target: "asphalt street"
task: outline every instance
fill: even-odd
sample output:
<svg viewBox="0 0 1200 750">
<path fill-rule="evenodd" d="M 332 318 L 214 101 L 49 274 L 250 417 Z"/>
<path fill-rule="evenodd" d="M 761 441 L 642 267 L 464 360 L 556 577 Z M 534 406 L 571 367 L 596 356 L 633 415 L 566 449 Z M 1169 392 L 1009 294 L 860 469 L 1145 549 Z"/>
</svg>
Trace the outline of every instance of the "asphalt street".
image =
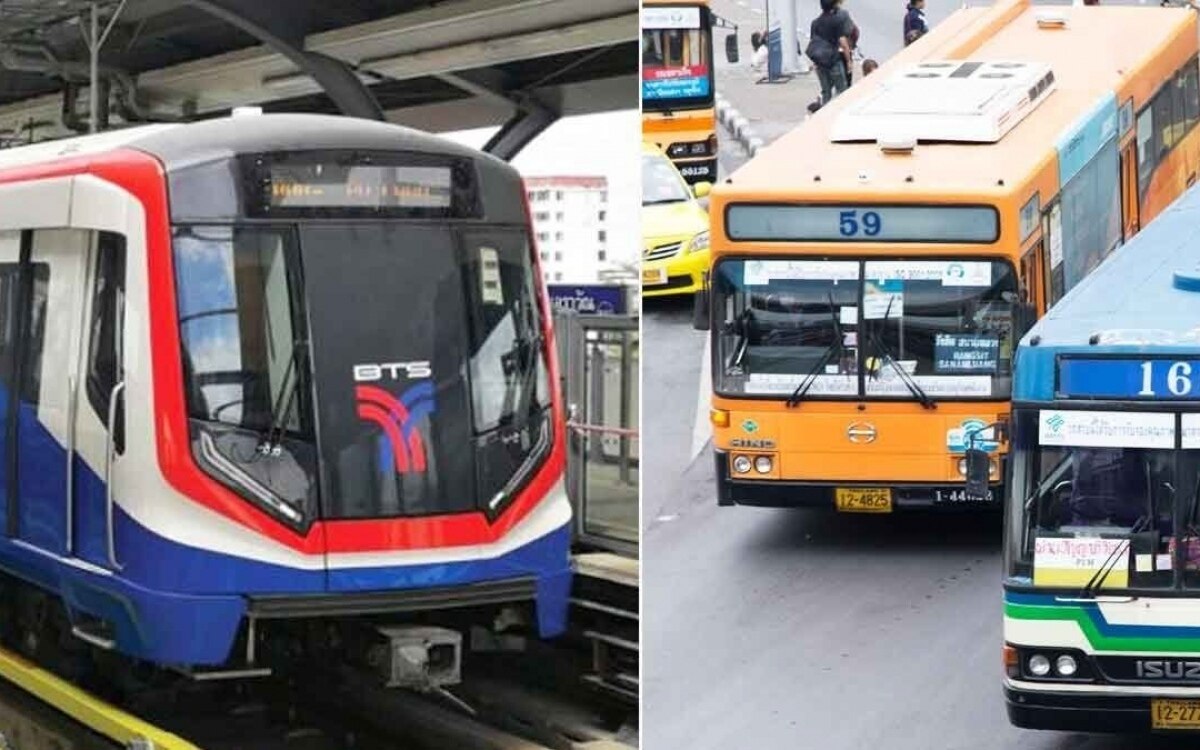
<svg viewBox="0 0 1200 750">
<path fill-rule="evenodd" d="M 648 300 L 643 305 L 643 635 L 643 747 L 649 750 L 946 749 L 1025 748 L 1087 750 L 1197 747 L 1197 740 L 1166 737 L 1089 735 L 1018 730 L 1007 722 L 1001 688 L 1001 568 L 999 516 L 914 515 L 867 517 L 808 510 L 717 508 L 712 483 L 712 454 L 704 440 L 707 400 L 705 334 L 691 330 L 691 300 Z M 780 134 L 800 121 L 763 97 L 806 99 L 813 86 L 802 79 L 779 86 L 762 86 L 735 74 L 717 88 L 767 134 Z M 846 0 L 861 30 L 863 51 L 881 61 L 899 49 L 904 0 Z M 765 16 L 765 0 L 714 0 L 714 9 L 743 25 L 750 16 Z M 742 149 L 724 137 L 720 155 L 721 180 L 746 160 Z M 931 25 L 960 5 L 929 0 L 928 15 Z M 817 0 L 801 0 L 798 15 L 803 29 L 817 10 Z"/>
</svg>

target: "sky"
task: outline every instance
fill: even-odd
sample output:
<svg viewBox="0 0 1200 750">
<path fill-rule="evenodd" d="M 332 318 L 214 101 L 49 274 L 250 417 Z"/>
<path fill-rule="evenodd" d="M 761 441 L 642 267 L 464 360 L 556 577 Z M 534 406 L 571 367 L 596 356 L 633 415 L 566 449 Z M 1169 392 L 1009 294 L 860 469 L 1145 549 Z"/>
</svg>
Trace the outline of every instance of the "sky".
<svg viewBox="0 0 1200 750">
<path fill-rule="evenodd" d="M 640 239 L 640 161 L 641 123 L 638 109 L 570 117 L 559 120 L 531 142 L 513 161 L 513 165 L 525 176 L 577 175 L 607 177 L 609 189 L 608 253 L 611 260 L 636 263 L 639 257 Z M 498 127 L 445 133 L 438 135 L 475 148 L 481 148 Z"/>
</svg>

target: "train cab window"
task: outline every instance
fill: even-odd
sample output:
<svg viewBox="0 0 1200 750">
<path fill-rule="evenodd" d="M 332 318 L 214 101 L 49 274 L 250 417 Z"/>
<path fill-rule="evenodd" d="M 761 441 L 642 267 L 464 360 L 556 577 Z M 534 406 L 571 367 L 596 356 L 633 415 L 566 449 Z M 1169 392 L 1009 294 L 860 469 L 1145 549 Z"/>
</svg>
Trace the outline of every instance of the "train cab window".
<svg viewBox="0 0 1200 750">
<path fill-rule="evenodd" d="M 113 389 L 123 378 L 123 326 L 125 307 L 125 283 L 126 249 L 124 236 L 109 232 L 100 232 L 97 237 L 88 350 L 86 387 L 89 401 L 100 421 L 107 426 L 109 400 Z M 114 436 L 119 447 L 122 441 L 119 436 Z"/>
<path fill-rule="evenodd" d="M 1149 185 L 1150 179 L 1157 164 L 1157 152 L 1155 144 L 1154 115 L 1150 106 L 1138 114 L 1136 130 L 1139 194 L 1144 195 Z"/>
<path fill-rule="evenodd" d="M 1184 104 L 1186 120 L 1186 131 L 1190 131 L 1200 120 L 1200 70 L 1194 60 L 1185 67 L 1181 77 L 1183 85 Z"/>
</svg>

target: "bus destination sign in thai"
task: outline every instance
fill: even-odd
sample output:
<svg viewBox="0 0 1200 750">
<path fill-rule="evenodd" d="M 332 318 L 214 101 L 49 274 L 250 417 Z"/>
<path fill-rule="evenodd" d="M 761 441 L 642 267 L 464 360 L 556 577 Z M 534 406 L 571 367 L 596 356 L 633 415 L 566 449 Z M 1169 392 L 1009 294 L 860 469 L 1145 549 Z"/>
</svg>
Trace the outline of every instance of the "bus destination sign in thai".
<svg viewBox="0 0 1200 750">
<path fill-rule="evenodd" d="M 1176 359 L 1164 358 L 1148 359 L 1126 358 L 1072 358 L 1060 359 L 1058 367 L 1058 395 L 1063 398 L 1098 399 L 1200 400 L 1200 359 Z"/>
<path fill-rule="evenodd" d="M 766 240 L 804 242 L 871 242 L 992 243 L 999 238 L 999 221 L 996 209 L 984 206 L 928 206 L 731 204 L 726 211 L 726 232 L 732 240 Z"/>
<path fill-rule="evenodd" d="M 272 208 L 349 208 L 372 209 L 400 208 L 441 209 L 450 208 L 452 200 L 452 173 L 450 167 L 349 165 L 323 163 L 309 164 L 274 164 L 270 167 L 268 183 L 266 187 L 268 203 Z"/>
</svg>

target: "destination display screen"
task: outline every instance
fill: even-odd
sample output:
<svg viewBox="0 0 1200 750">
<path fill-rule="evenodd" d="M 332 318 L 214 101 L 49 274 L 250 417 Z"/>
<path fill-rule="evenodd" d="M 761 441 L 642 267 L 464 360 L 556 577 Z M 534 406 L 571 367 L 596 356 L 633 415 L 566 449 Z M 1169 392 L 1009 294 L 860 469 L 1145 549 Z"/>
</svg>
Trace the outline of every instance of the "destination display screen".
<svg viewBox="0 0 1200 750">
<path fill-rule="evenodd" d="M 326 163 L 289 163 L 273 163 L 268 167 L 265 188 L 265 204 L 272 208 L 325 209 L 345 208 L 362 209 L 450 209 L 453 201 L 453 175 L 450 166 L 387 166 Z"/>
<path fill-rule="evenodd" d="M 734 204 L 726 208 L 726 234 L 733 240 L 812 242 L 871 242 L 992 243 L 999 238 L 999 217 L 995 208 L 986 206 L 783 205 Z"/>
<path fill-rule="evenodd" d="M 1200 359 L 1078 358 L 1060 358 L 1058 373 L 1058 395 L 1063 398 L 1102 399 L 1200 400 Z"/>
</svg>

